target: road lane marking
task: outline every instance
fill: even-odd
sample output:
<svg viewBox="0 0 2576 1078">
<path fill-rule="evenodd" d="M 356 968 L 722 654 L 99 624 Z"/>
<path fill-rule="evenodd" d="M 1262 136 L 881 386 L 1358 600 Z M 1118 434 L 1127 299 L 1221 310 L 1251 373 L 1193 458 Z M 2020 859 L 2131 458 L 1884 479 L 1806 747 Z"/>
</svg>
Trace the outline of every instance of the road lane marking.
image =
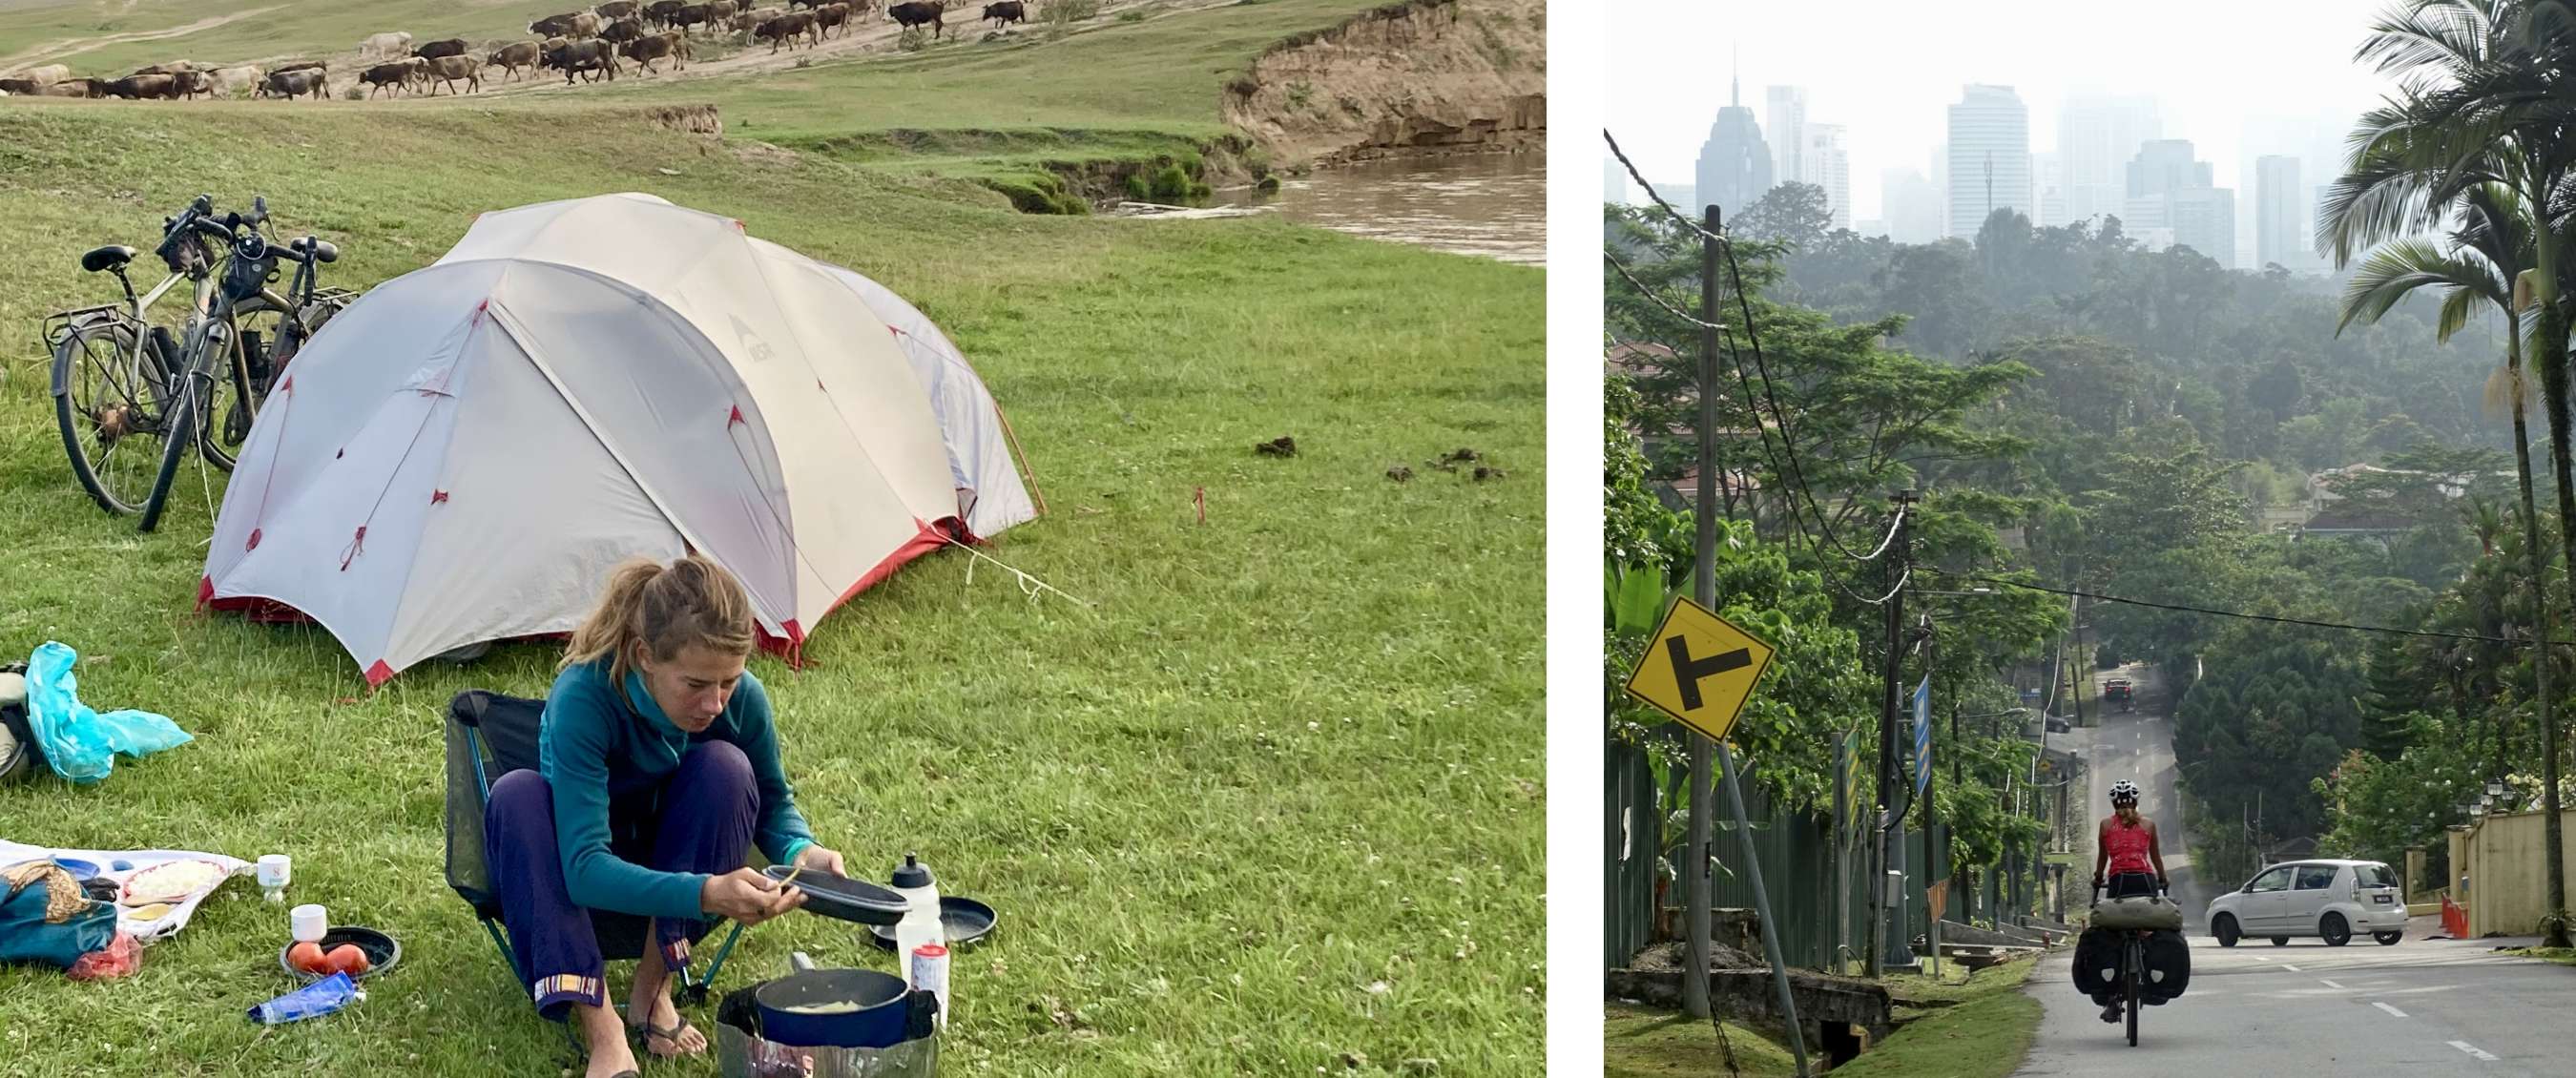
<svg viewBox="0 0 2576 1078">
<path fill-rule="evenodd" d="M 2406 1013 L 2387 1003 L 2374 1001 L 2373 1005 L 2398 1018 L 2408 1017 Z"/>
<path fill-rule="evenodd" d="M 2476 1047 L 2464 1041 L 2449 1041 L 2448 1044 L 2482 1061 L 2497 1061 L 2499 1057 Z"/>
<path fill-rule="evenodd" d="M 2284 963 L 2282 967 L 2284 970 L 2292 972 L 2298 972 L 2301 970 L 2297 966 L 2286 963 Z"/>
<path fill-rule="evenodd" d="M 2344 990 L 2344 986 L 2332 980 L 2320 978 L 2320 982 L 2330 988 L 2338 990 Z"/>
</svg>

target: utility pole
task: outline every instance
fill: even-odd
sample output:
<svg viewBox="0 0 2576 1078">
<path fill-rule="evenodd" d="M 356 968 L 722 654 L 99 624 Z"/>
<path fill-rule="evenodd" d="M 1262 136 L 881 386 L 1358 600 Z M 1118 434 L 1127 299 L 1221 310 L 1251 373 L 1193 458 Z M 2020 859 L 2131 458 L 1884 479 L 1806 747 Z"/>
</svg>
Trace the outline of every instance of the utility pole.
<svg viewBox="0 0 2576 1078">
<path fill-rule="evenodd" d="M 1927 735 L 1921 743 L 1928 749 L 1916 762 L 1922 801 L 1922 870 L 1925 881 L 1927 926 L 1926 944 L 1933 975 L 1939 977 L 1940 913 L 1934 898 L 1934 889 L 1942 881 L 1936 878 L 1935 835 L 1938 828 L 1934 810 L 1934 789 L 1928 747 L 1931 743 Z M 1921 623 L 1926 655 L 1925 668 L 1927 680 L 1937 657 L 1937 642 L 1929 616 L 1924 615 Z M 1928 708 L 1917 720 L 1928 726 L 1932 723 Z M 1957 706 L 1954 698 L 1952 712 L 1956 714 Z"/>
<path fill-rule="evenodd" d="M 1783 1021 L 1794 1056 L 1798 1078 L 1808 1078 L 1808 1064 L 1794 1000 L 1786 974 L 1786 964 L 1742 797 L 1742 785 L 1729 748 L 1694 730 L 1692 740 L 1694 878 L 1698 888 L 1688 945 L 1691 968 L 1684 979 L 1687 1007 L 1692 984 L 1697 986 L 1699 1012 L 1693 1017 L 1709 1017 L 1708 980 L 1709 909 L 1706 864 L 1710 814 L 1704 809 L 1709 750 L 1713 745 L 1728 796 L 1741 858 L 1752 890 L 1764 948 Z M 1705 608 L 1716 609 L 1714 566 L 1716 536 L 1713 494 L 1718 390 L 1718 278 L 1720 211 L 1714 203 L 1705 208 L 1702 277 L 1702 359 L 1700 377 L 1699 479 L 1694 582 L 1697 601 Z"/>
<path fill-rule="evenodd" d="M 1849 939 L 1849 913 L 1848 840 L 1851 794 L 1850 769 L 1856 749 L 1851 731 L 1835 734 L 1833 772 L 1834 807 L 1833 826 L 1829 851 L 1833 907 L 1832 932 L 1828 957 L 1828 969 L 1839 976 L 1846 972 L 1844 951 Z"/>
<path fill-rule="evenodd" d="M 1877 791 L 1877 811 L 1871 824 L 1885 840 L 1872 845 L 1883 849 L 1881 865 L 1894 865 L 1902 861 L 1893 837 L 1897 763 L 1896 736 L 1901 666 L 1905 651 L 1903 636 L 1903 588 L 1895 586 L 1910 568 L 1910 507 L 1917 495 L 1910 488 L 1891 495 L 1897 518 L 1889 551 L 1890 593 L 1885 605 L 1886 652 L 1883 674 L 1883 699 Z M 1881 977 L 1890 948 L 1881 946 L 1881 937 L 1890 935 L 1889 881 L 1883 872 L 1874 874 L 1870 882 L 1872 918 L 1869 977 Z"/>
<path fill-rule="evenodd" d="M 1713 554 L 1716 543 L 1716 460 L 1720 294 L 1719 277 L 1720 210 L 1713 204 L 1704 207 L 1705 234 L 1702 238 L 1701 357 L 1699 377 L 1698 471 L 1696 495 L 1694 588 L 1696 596 L 1706 605 L 1714 592 Z M 1711 901 L 1709 876 L 1711 823 L 1713 811 L 1712 739 L 1695 729 L 1688 734 L 1688 775 L 1690 802 L 1687 828 L 1686 951 L 1689 972 L 1682 978 L 1685 1014 L 1703 1020 L 1712 1015 L 1707 982 L 1710 957 Z"/>
</svg>

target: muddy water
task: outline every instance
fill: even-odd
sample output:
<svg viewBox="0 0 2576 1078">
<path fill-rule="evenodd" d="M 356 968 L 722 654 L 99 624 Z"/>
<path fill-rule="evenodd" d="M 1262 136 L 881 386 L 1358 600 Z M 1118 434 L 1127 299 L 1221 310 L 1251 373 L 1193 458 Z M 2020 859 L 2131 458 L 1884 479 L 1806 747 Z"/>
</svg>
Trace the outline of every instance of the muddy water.
<svg viewBox="0 0 2576 1078">
<path fill-rule="evenodd" d="M 1545 157 L 1541 152 L 1473 155 L 1429 160 L 1374 162 L 1314 171 L 1307 176 L 1284 180 L 1277 196 L 1261 200 L 1248 191 L 1219 193 L 1218 202 L 1272 204 L 1289 219 L 1351 233 L 1520 264 L 1545 264 Z"/>
</svg>

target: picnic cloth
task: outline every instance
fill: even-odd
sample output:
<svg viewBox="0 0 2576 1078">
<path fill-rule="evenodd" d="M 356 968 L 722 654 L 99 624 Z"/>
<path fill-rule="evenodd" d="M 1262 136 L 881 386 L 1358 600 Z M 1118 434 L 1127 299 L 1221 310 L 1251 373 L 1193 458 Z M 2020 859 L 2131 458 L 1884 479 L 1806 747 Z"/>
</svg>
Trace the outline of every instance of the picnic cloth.
<svg viewBox="0 0 2576 1078">
<path fill-rule="evenodd" d="M 233 877 L 250 873 L 253 863 L 217 853 L 165 850 L 114 851 L 43 847 L 0 839 L 0 868 L 38 859 L 61 857 L 91 862 L 100 868 L 102 877 L 116 881 L 121 889 L 133 876 L 157 865 L 193 860 L 208 862 L 222 869 L 224 874 L 194 890 L 157 917 L 137 919 L 140 908 L 118 904 L 118 927 L 146 945 L 181 931 L 205 898 Z M 121 869 L 112 867 L 121 861 L 128 867 Z"/>
</svg>

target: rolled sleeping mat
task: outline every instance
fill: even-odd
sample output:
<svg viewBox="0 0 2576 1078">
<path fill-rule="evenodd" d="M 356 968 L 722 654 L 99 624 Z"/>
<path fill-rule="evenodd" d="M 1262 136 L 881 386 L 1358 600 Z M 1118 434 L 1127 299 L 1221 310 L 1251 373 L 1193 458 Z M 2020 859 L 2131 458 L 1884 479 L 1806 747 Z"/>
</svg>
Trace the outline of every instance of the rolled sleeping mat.
<svg viewBox="0 0 2576 1078">
<path fill-rule="evenodd" d="M 2091 927 L 2115 930 L 2180 930 L 2183 925 L 2182 912 L 2178 904 L 2163 896 L 2133 896 L 2121 898 L 2097 900 L 2092 909 Z"/>
</svg>

